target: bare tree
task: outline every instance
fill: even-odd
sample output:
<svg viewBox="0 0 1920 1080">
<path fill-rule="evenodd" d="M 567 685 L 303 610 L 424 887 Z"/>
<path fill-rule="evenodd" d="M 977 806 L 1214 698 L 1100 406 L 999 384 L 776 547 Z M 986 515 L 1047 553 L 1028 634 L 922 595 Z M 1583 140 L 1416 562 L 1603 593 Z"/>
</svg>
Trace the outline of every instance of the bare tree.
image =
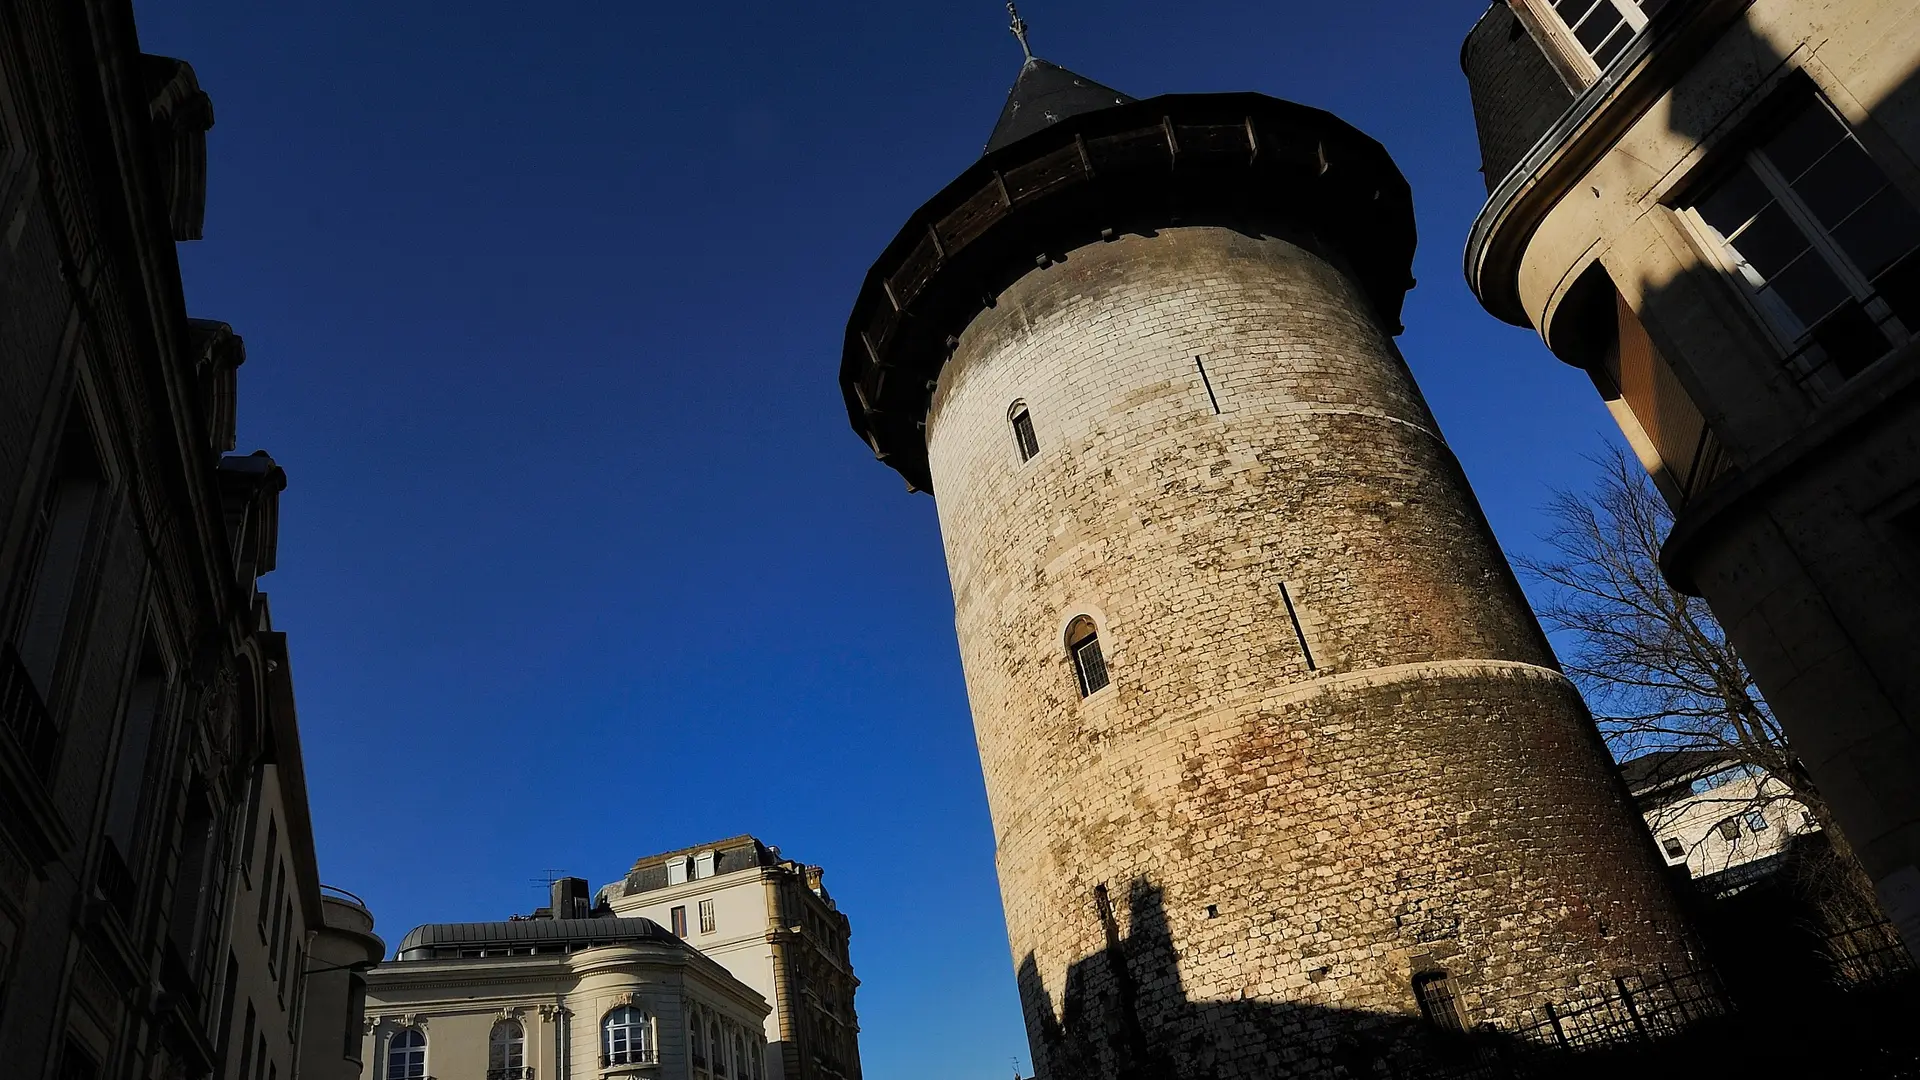
<svg viewBox="0 0 1920 1080">
<path fill-rule="evenodd" d="M 1870 884 L 1835 825 L 1828 806 L 1705 602 L 1672 589 L 1659 568 L 1659 552 L 1673 524 L 1673 513 L 1639 465 L 1618 450 L 1596 459 L 1602 475 L 1590 496 L 1558 490 L 1548 508 L 1555 526 L 1544 537 L 1552 554 L 1514 559 L 1521 572 L 1542 586 L 1538 614 L 1561 635 L 1563 668 L 1584 694 L 1617 761 L 1663 750 L 1702 751 L 1769 776 L 1776 782 L 1743 788 L 1739 805 L 1725 808 L 1728 818 L 1765 809 L 1766 804 L 1787 798 L 1804 806 L 1826 833 L 1835 854 L 1808 884 L 1831 917 L 1850 922 L 1878 917 Z"/>
</svg>

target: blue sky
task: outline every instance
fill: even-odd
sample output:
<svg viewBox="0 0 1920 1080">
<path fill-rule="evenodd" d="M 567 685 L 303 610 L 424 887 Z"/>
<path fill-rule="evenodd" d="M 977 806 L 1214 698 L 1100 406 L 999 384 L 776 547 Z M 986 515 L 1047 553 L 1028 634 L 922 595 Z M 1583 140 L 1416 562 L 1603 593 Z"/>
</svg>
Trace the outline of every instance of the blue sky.
<svg viewBox="0 0 1920 1080">
<path fill-rule="evenodd" d="M 978 155 L 1021 58 L 999 3 L 683 5 L 342 0 L 299 5 L 240 0 L 138 0 L 142 47 L 191 60 L 215 103 L 206 240 L 181 247 L 192 314 L 230 321 L 247 338 L 239 449 L 268 448 L 290 473 L 272 595 L 277 625 L 290 633 L 323 876 L 368 898 L 390 943 L 418 922 L 499 918 L 541 902 L 534 880 L 555 869 L 606 883 L 640 855 L 749 831 L 827 870 L 826 882 L 852 920 L 866 1074 L 936 1080 L 1001 1077 L 1026 1058 L 932 502 L 907 493 L 849 432 L 835 382 L 843 323 L 863 272 L 910 212 Z M 1316 4 L 1028 0 L 1037 52 L 1132 94 L 1254 89 L 1333 110 L 1387 144 L 1413 184 L 1423 237 L 1402 345 L 1508 550 L 1534 549 L 1549 486 L 1581 486 L 1612 426 L 1585 378 L 1479 310 L 1460 280 L 1460 247 L 1484 194 L 1458 51 L 1482 0 Z"/>
</svg>

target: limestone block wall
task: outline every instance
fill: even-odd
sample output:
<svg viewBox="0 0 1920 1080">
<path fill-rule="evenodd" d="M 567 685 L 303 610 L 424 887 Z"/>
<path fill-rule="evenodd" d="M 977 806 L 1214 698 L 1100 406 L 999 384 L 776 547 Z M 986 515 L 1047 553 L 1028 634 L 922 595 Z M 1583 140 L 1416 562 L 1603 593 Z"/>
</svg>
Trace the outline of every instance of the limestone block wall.
<svg viewBox="0 0 1920 1080">
<path fill-rule="evenodd" d="M 1611 773 L 1591 720 L 1559 671 L 1419 390 L 1364 298 L 1330 262 L 1286 240 L 1191 226 L 1093 244 L 1018 280 L 962 334 L 929 414 L 929 454 L 956 606 L 956 621 L 997 839 L 1000 878 L 1038 1069 L 1048 1077 L 1113 1074 L 1132 1024 L 1170 1054 L 1202 1055 L 1222 1075 L 1263 1075 L 1280 1057 L 1331 1043 L 1343 1025 L 1416 1014 L 1413 975 L 1446 971 L 1469 1023 L 1501 1022 L 1620 973 L 1690 965 L 1688 944 L 1657 857 Z M 1095 1009 L 1128 1017 L 1074 1015 L 1070 970 L 1129 937 L 1168 955 Z M 1063 635 L 1077 616 L 1095 619 L 1113 682 L 1082 700 Z M 1230 1038 L 1201 1031 L 1208 1002 L 1271 1005 Z M 1105 1033 L 1092 1038 L 1102 1065 L 1069 1065 L 1058 1026 Z M 1040 451 L 1023 463 L 1008 419 L 1017 402 L 1029 409 Z M 1203 1075 L 1199 1058 L 1174 1061 L 1181 1075 Z"/>
</svg>

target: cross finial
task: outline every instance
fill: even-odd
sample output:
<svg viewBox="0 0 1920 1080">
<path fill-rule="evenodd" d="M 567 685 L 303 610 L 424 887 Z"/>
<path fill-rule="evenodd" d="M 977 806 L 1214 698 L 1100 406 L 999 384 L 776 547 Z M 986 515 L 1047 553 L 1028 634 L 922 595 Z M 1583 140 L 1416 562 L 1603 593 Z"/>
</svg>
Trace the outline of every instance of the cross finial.
<svg viewBox="0 0 1920 1080">
<path fill-rule="evenodd" d="M 1006 5 L 1012 20 L 1010 30 L 1020 43 L 1026 58 L 1031 61 L 1034 56 L 1028 40 L 1028 28 L 1026 22 L 1020 17 L 1014 0 L 1010 0 Z"/>
</svg>

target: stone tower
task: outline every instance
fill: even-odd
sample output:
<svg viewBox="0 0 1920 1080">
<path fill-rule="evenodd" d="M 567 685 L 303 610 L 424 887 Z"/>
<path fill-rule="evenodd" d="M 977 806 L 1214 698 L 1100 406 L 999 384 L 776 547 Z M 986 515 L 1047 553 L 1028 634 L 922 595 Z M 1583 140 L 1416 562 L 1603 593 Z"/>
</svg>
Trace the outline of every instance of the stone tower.
<svg viewBox="0 0 1920 1080">
<path fill-rule="evenodd" d="M 1414 1051 L 1432 1027 L 1515 1024 L 1532 1007 L 1579 998 L 1625 974 L 1691 966 L 1690 944 L 1651 845 L 1616 780 L 1584 705 L 1562 674 L 1394 342 L 1415 241 L 1409 188 L 1382 147 L 1330 114 L 1256 94 L 1171 95 L 1137 102 L 1041 60 L 1028 59 L 983 158 L 913 215 L 867 277 L 850 322 L 841 378 L 854 429 L 915 490 L 936 492 L 971 703 L 995 829 L 999 877 L 1037 1071 L 1044 1077 L 1334 1076 L 1336 1066 Z"/>
</svg>

